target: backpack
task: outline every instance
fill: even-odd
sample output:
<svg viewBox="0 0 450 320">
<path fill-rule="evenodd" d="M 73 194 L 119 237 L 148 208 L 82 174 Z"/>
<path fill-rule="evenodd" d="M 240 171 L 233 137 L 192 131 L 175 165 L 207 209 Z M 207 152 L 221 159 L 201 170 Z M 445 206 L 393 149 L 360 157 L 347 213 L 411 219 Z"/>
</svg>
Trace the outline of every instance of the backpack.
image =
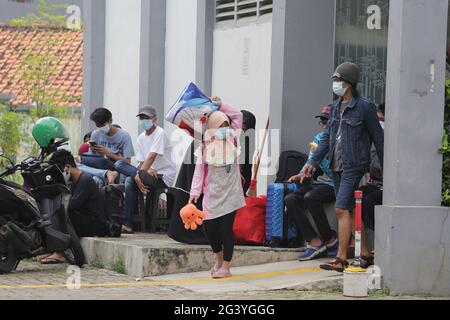
<svg viewBox="0 0 450 320">
<path fill-rule="evenodd" d="M 295 151 L 286 151 L 281 154 L 279 161 L 279 168 L 276 179 L 275 183 L 284 183 L 290 178 L 295 175 L 299 174 L 299 173 L 306 163 L 308 159 L 308 155 Z"/>
<path fill-rule="evenodd" d="M 117 238 L 121 237 L 122 227 L 122 220 L 124 209 L 124 187 L 121 185 L 109 185 L 100 189 L 100 192 L 103 198 L 104 204 L 104 208 L 107 222 L 108 230 L 108 236 L 113 238 Z"/>
</svg>

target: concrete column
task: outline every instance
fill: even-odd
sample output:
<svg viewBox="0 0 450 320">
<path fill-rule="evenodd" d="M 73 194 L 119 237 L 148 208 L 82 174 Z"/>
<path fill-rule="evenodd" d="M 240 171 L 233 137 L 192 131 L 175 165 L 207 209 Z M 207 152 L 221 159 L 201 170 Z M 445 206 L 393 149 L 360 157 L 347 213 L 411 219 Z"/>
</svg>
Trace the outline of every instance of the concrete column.
<svg viewBox="0 0 450 320">
<path fill-rule="evenodd" d="M 98 0 L 94 1 L 88 0 L 84 0 L 83 5 L 83 12 L 84 52 L 83 81 L 82 116 L 81 119 L 81 134 L 82 138 L 88 131 L 94 129 L 94 125 L 90 120 L 90 115 L 96 108 L 104 106 L 104 86 L 105 64 L 105 0 Z"/>
<path fill-rule="evenodd" d="M 450 295 L 450 228 L 449 209 L 440 207 L 441 202 L 442 158 L 437 151 L 441 145 L 443 133 L 445 64 L 445 59 L 447 36 L 448 0 L 427 1 L 423 0 L 396 0 L 390 2 L 387 87 L 387 124 L 385 134 L 385 149 L 384 206 L 376 209 L 376 263 L 381 269 L 385 285 L 394 295 L 401 294 Z"/>
<path fill-rule="evenodd" d="M 209 0 L 198 0 L 197 7 L 197 21 L 196 66 L 196 83 L 207 95 L 211 95 L 212 87 L 213 50 L 215 15 L 215 1 Z"/>
<path fill-rule="evenodd" d="M 334 70 L 334 54 L 335 0 L 312 1 L 308 0 L 274 0 L 273 19 L 270 116 L 272 129 L 281 129 L 281 152 L 291 149 L 309 153 L 309 143 L 318 130 L 318 126 L 314 118 L 320 111 L 323 106 L 332 102 L 332 84 L 331 77 Z"/>
<path fill-rule="evenodd" d="M 166 20 L 166 0 L 143 0 L 142 3 L 140 65 L 140 96 L 139 101 L 140 105 L 150 104 L 157 108 L 160 120 L 164 118 L 164 94 L 165 72 L 165 42 Z"/>
</svg>

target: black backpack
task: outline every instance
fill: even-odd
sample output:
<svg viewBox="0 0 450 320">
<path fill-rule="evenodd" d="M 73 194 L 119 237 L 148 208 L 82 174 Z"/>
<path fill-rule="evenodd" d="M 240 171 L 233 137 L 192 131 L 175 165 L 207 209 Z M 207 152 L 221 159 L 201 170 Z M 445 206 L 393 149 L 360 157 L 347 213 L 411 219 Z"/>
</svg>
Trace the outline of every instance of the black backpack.
<svg viewBox="0 0 450 320">
<path fill-rule="evenodd" d="M 308 159 L 308 155 L 295 151 L 286 151 L 281 154 L 279 161 L 279 168 L 276 179 L 275 183 L 283 183 L 293 176 L 298 175 L 306 163 Z"/>
<path fill-rule="evenodd" d="M 107 222 L 108 230 L 108 237 L 117 238 L 121 237 L 122 227 L 122 219 L 124 211 L 124 185 L 109 185 L 100 189 L 104 202 L 104 208 Z"/>
</svg>

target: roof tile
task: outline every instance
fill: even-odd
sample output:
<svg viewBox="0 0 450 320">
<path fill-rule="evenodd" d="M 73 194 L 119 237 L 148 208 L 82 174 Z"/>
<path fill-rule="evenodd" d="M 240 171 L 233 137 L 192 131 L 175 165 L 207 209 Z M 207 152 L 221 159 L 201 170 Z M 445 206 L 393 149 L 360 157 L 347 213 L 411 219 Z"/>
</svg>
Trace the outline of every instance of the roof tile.
<svg viewBox="0 0 450 320">
<path fill-rule="evenodd" d="M 63 106 L 73 106 L 80 107 L 83 89 L 82 87 L 83 71 L 83 35 L 82 31 L 63 29 L 56 30 L 47 27 L 29 28 L 21 28 L 0 24 L 0 92 L 5 93 L 12 93 L 16 95 L 16 99 L 12 101 L 13 104 L 20 105 L 27 105 L 32 104 L 28 95 L 26 82 L 21 79 L 21 74 L 24 67 L 21 62 L 23 58 L 23 54 L 28 50 L 59 56 L 54 65 L 57 71 L 50 78 L 48 88 L 62 90 L 64 94 L 69 96 Z M 49 49 L 45 48 L 45 43 L 49 37 L 53 46 Z M 62 92 L 59 96 L 63 96 Z"/>
</svg>

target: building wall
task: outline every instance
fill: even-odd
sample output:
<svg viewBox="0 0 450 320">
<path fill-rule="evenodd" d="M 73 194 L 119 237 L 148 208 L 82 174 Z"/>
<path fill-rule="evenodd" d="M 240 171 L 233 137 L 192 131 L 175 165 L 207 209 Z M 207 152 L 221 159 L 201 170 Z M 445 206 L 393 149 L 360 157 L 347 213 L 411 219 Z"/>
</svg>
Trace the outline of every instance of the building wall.
<svg viewBox="0 0 450 320">
<path fill-rule="evenodd" d="M 197 0 L 168 0 L 166 4 L 166 44 L 165 97 L 165 113 L 168 112 L 183 89 L 191 81 L 195 81 L 196 73 L 196 41 L 197 19 Z M 181 165 L 184 155 L 192 140 L 183 132 L 170 123 L 165 122 L 164 126 L 171 138 L 174 145 L 174 158 L 176 159 L 178 168 Z M 160 115 L 160 124 L 163 124 L 164 115 Z"/>
<path fill-rule="evenodd" d="M 140 43 L 141 11 L 141 0 L 130 0 L 126 1 L 118 0 L 108 0 L 106 3 L 106 22 L 105 45 L 105 81 L 104 96 L 105 106 L 110 109 L 113 114 L 114 122 L 124 127 L 130 133 L 134 141 L 138 134 L 138 122 L 136 118 L 139 108 Z"/>
<path fill-rule="evenodd" d="M 255 114 L 257 121 L 257 130 L 265 128 L 267 119 L 269 115 L 270 91 L 271 43 L 272 26 L 271 19 L 263 23 L 255 23 L 238 27 L 217 27 L 214 32 L 213 78 L 212 90 L 213 94 L 219 96 L 225 101 L 243 110 L 247 110 Z M 258 190 L 265 192 L 267 188 L 267 178 L 262 176 L 259 180 Z M 260 172 L 264 173 L 264 166 Z"/>
</svg>

